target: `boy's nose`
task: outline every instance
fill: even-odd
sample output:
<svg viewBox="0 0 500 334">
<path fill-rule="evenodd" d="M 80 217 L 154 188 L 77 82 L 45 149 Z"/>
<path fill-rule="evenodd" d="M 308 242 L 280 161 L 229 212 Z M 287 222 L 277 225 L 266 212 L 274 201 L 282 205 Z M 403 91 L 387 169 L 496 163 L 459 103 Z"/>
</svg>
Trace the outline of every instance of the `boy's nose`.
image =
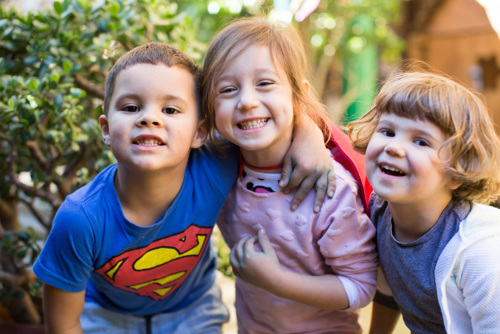
<svg viewBox="0 0 500 334">
<path fill-rule="evenodd" d="M 405 156 L 405 151 L 403 147 L 399 144 L 395 142 L 391 142 L 385 146 L 384 151 L 388 154 L 392 156 L 402 157 Z"/>
<path fill-rule="evenodd" d="M 137 121 L 137 126 L 149 126 L 158 127 L 162 125 L 160 118 L 158 117 L 157 116 L 155 112 L 147 111 L 143 111 Z"/>
<path fill-rule="evenodd" d="M 255 91 L 251 89 L 242 89 L 240 94 L 238 103 L 237 108 L 241 111 L 245 111 L 250 110 L 258 106 L 258 99 L 257 99 Z"/>
</svg>

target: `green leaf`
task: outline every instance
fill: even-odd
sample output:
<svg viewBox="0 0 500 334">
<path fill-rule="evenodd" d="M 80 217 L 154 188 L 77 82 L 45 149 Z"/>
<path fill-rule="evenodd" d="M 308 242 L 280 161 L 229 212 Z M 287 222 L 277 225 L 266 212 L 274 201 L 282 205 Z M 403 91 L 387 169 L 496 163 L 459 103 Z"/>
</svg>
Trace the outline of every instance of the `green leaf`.
<svg viewBox="0 0 500 334">
<path fill-rule="evenodd" d="M 60 2 L 56 1 L 55 3 L 54 1 L 53 7 L 56 13 L 60 15 L 61 15 L 64 9 L 63 10 L 63 6 Z"/>
<path fill-rule="evenodd" d="M 28 56 L 24 58 L 24 63 L 27 65 L 31 65 L 35 63 L 39 60 L 38 56 L 34 55 L 30 56 Z"/>
<path fill-rule="evenodd" d="M 60 78 L 60 77 L 59 73 L 55 72 L 57 73 L 53 73 L 50 77 L 50 81 L 52 82 L 56 82 L 55 83 L 59 82 Z"/>
<path fill-rule="evenodd" d="M 65 74 L 69 74 L 73 66 L 72 62 L 66 59 L 62 61 L 64 62 L 63 63 L 62 66 L 65 73 Z"/>
<path fill-rule="evenodd" d="M 115 3 L 112 3 L 109 9 L 110 13 L 112 16 L 116 16 L 118 15 L 120 11 L 120 7 L 119 4 L 118 4 L 114 2 Z"/>
</svg>

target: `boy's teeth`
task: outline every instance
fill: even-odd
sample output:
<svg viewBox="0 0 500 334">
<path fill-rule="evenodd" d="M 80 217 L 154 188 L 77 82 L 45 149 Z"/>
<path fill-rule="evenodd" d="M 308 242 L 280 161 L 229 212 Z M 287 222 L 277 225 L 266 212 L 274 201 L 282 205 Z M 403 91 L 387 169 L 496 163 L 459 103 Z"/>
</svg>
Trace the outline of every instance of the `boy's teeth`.
<svg viewBox="0 0 500 334">
<path fill-rule="evenodd" d="M 260 120 L 255 120 L 248 122 L 243 122 L 238 124 L 238 126 L 239 128 L 244 130 L 261 127 L 267 123 L 268 119 L 258 119 Z"/>
<path fill-rule="evenodd" d="M 137 146 L 138 145 L 149 146 L 153 146 L 162 145 L 162 144 L 159 140 L 153 139 L 144 139 L 146 140 L 142 140 L 136 141 Z"/>
</svg>

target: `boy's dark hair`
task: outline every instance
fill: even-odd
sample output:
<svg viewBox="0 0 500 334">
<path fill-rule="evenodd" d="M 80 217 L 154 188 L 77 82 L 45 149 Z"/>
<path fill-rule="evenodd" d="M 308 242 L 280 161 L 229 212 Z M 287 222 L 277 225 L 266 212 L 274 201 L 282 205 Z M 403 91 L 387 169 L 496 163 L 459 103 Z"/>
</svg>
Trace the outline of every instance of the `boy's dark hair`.
<svg viewBox="0 0 500 334">
<path fill-rule="evenodd" d="M 153 64 L 151 65 L 163 64 L 169 67 L 173 66 L 177 66 L 186 70 L 193 75 L 195 86 L 195 98 L 197 102 L 197 107 L 201 112 L 201 69 L 190 57 L 180 50 L 168 44 L 156 42 L 150 42 L 134 48 L 123 55 L 116 61 L 108 75 L 105 83 L 104 106 L 104 113 L 107 114 L 109 110 L 111 98 L 114 92 L 116 77 L 124 70 L 130 66 L 137 64 Z"/>
</svg>

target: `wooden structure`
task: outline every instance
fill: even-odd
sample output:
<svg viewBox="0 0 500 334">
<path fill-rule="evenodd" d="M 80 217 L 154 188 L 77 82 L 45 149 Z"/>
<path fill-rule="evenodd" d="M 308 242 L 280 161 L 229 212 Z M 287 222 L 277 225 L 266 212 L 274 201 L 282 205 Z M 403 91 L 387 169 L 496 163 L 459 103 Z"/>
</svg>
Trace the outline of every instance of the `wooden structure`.
<svg viewBox="0 0 500 334">
<path fill-rule="evenodd" d="M 475 0 L 412 0 L 406 4 L 403 21 L 400 32 L 407 41 L 407 50 L 404 58 L 411 58 L 425 61 L 483 94 L 489 109 L 496 124 L 497 133 L 500 133 L 500 37 L 493 28 L 488 18 L 485 8 Z"/>
</svg>

